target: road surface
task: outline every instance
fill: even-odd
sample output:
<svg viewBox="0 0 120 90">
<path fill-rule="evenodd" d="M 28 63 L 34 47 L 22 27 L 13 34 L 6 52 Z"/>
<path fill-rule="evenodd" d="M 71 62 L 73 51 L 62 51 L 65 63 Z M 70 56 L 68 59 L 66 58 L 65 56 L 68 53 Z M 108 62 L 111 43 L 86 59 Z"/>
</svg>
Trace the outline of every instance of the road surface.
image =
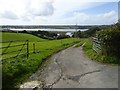
<svg viewBox="0 0 120 90">
<path fill-rule="evenodd" d="M 20 88 L 41 88 L 118 88 L 118 66 L 112 65 L 108 65 L 99 63 L 91 60 L 87 57 L 85 55 L 83 51 L 82 50 L 82 46 L 80 47 L 76 47 L 72 46 L 72 47 L 66 49 L 58 53 L 51 56 L 50 60 L 49 60 L 43 65 L 44 67 L 43 69 L 39 70 L 33 74 L 30 78 L 31 81 L 29 82 L 27 82 L 21 85 Z"/>
</svg>

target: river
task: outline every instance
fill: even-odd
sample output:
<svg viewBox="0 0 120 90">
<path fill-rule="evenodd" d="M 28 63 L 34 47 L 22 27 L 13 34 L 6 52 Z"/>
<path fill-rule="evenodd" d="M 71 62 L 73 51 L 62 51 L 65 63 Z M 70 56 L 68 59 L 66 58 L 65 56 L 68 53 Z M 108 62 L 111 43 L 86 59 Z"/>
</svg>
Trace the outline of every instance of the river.
<svg viewBox="0 0 120 90">
<path fill-rule="evenodd" d="M 69 32 L 67 31 L 73 32 L 81 30 L 79 31 L 85 31 L 89 29 L 10 29 L 13 30 L 20 31 L 24 30 L 31 31 L 39 31 L 37 30 L 46 31 L 64 31 L 67 32 L 65 31 Z"/>
</svg>

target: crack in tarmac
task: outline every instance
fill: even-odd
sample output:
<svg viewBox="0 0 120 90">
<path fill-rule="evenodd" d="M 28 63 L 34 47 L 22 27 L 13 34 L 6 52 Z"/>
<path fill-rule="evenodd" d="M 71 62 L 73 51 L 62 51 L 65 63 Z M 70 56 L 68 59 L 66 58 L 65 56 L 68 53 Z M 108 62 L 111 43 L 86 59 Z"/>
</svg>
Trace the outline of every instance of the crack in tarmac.
<svg viewBox="0 0 120 90">
<path fill-rule="evenodd" d="M 63 71 L 61 66 L 57 59 L 58 58 L 59 58 L 62 53 L 62 51 L 59 55 L 58 53 L 58 56 L 55 57 L 54 60 L 57 64 L 61 71 L 60 74 L 59 78 L 51 84 L 47 86 L 44 85 L 46 89 L 46 86 L 48 88 L 52 88 L 53 86 L 54 85 L 58 83 L 64 75 L 63 76 Z M 72 46 L 73 47 L 75 47 L 76 44 Z M 43 88 L 44 88 L 44 87 L 43 86 Z"/>
<path fill-rule="evenodd" d="M 61 65 L 58 61 L 57 58 L 60 57 L 60 56 L 62 52 L 60 54 L 54 58 L 55 63 L 56 62 L 60 69 L 61 70 L 59 78 L 51 84 L 47 86 L 44 85 L 46 89 L 47 88 L 52 88 L 53 86 L 54 85 L 58 83 L 61 79 L 63 76 L 67 78 L 65 79 L 68 79 L 74 81 L 75 81 L 80 84 L 80 78 L 81 78 L 89 74 L 96 73 L 96 72 L 100 72 L 102 70 L 96 70 L 84 73 L 80 75 L 71 76 L 65 75 L 63 75 L 63 71 Z M 73 45 L 73 47 L 74 47 L 74 46 Z M 43 86 L 43 88 L 44 88 L 44 87 Z"/>
<path fill-rule="evenodd" d="M 80 78 L 81 78 L 89 74 L 96 73 L 96 72 L 100 72 L 102 70 L 96 70 L 84 73 L 80 75 L 71 76 L 65 75 L 63 75 L 63 71 L 61 65 L 58 61 L 57 59 L 60 55 L 58 57 L 54 57 L 56 58 L 54 59 L 57 64 L 61 70 L 60 77 L 55 81 L 51 84 L 47 86 L 44 87 L 50 88 L 54 87 L 52 86 L 58 83 L 61 79 L 63 76 L 67 78 L 68 79 L 73 80 L 71 81 L 75 81 L 80 84 Z"/>
<path fill-rule="evenodd" d="M 57 60 L 57 59 L 60 55 L 59 56 L 54 58 L 54 60 L 57 64 L 61 71 L 60 74 L 59 78 L 51 84 L 47 86 L 45 84 L 45 88 L 52 88 L 53 86 L 54 85 L 60 81 L 60 80 L 63 76 L 63 72 L 62 68 L 60 64 Z M 44 88 L 44 87 L 43 86 L 43 88 Z"/>
<path fill-rule="evenodd" d="M 95 71 L 87 72 L 85 73 L 80 75 L 70 76 L 66 75 L 66 78 L 71 80 L 74 81 L 75 81 L 80 84 L 79 80 L 80 82 L 80 78 L 81 78 L 89 74 L 96 73 L 96 72 L 100 72 L 102 70 L 93 70 Z"/>
</svg>

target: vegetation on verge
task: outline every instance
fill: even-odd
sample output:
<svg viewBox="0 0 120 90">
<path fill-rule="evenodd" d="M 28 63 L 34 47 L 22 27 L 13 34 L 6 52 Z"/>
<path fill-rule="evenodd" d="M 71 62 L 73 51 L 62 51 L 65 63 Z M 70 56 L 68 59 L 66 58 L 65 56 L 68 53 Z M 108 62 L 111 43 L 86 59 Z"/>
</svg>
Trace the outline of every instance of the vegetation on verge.
<svg viewBox="0 0 120 90">
<path fill-rule="evenodd" d="M 87 38 L 81 38 L 79 42 L 79 43 L 76 44 L 75 47 L 80 47 L 81 46 L 86 42 Z"/>
<path fill-rule="evenodd" d="M 117 64 L 119 64 L 120 58 L 112 55 L 113 56 L 108 56 L 96 53 L 92 48 L 92 40 L 90 37 L 88 40 L 87 38 L 85 45 L 84 44 L 83 49 L 85 53 L 90 59 L 103 63 Z"/>
<path fill-rule="evenodd" d="M 116 25 L 110 25 L 112 26 L 104 29 L 98 30 L 97 31 L 95 36 L 100 43 L 101 51 L 101 53 L 97 53 L 91 48 L 93 47 L 92 44 L 92 39 L 88 39 L 86 43 L 87 44 L 85 44 L 83 49 L 88 56 L 93 60 L 96 60 L 103 63 L 107 63 L 118 64 L 120 63 L 120 41 L 119 43 L 120 37 L 120 24 L 118 23 L 114 24 Z"/>
<path fill-rule="evenodd" d="M 118 24 L 113 25 L 111 28 L 104 29 L 106 30 L 102 30 L 98 32 L 97 31 L 96 38 L 98 38 L 98 41 L 102 42 L 101 43 L 102 50 L 102 54 L 103 54 L 107 56 L 111 55 L 112 57 L 112 55 L 115 56 L 120 57 L 120 40 L 119 42 L 120 38 L 120 25 Z"/>
</svg>

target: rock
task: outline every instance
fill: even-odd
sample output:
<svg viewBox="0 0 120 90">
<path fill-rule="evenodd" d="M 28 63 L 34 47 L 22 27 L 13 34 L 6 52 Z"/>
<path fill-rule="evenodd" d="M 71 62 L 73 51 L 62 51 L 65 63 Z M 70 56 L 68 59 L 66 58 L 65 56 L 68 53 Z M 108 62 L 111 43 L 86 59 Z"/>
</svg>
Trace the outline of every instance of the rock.
<svg viewBox="0 0 120 90">
<path fill-rule="evenodd" d="M 41 90 L 38 88 L 41 88 L 42 83 L 39 81 L 30 81 L 32 82 L 27 82 L 21 85 L 19 90 L 22 90 L 26 88 L 30 88 L 30 90 Z"/>
</svg>

